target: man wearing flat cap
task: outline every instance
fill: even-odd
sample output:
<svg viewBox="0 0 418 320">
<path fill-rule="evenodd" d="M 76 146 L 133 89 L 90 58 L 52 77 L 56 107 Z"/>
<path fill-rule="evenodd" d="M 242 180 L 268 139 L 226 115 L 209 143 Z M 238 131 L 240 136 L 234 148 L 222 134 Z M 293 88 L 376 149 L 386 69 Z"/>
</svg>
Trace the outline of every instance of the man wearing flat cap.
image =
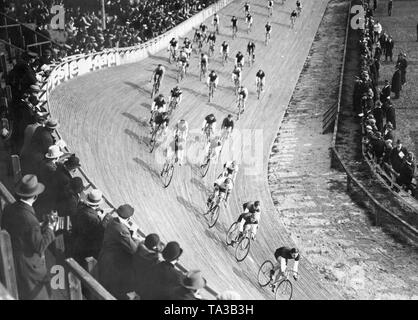
<svg viewBox="0 0 418 320">
<path fill-rule="evenodd" d="M 199 292 L 199 291 L 205 287 L 207 282 L 203 276 L 200 270 L 193 270 L 189 271 L 183 279 L 181 285 L 176 287 L 171 290 L 170 295 L 170 300 L 203 300 Z"/>
<path fill-rule="evenodd" d="M 152 291 L 151 289 L 154 285 L 151 279 L 150 275 L 156 264 L 160 262 L 160 252 L 162 248 L 159 236 L 153 233 L 146 236 L 145 241 L 139 244 L 133 258 L 134 278 L 134 290 L 141 298 L 141 300 L 145 300 L 152 299 Z"/>
<path fill-rule="evenodd" d="M 133 281 L 134 277 L 133 268 L 133 257 L 138 245 L 139 240 L 132 237 L 128 223 L 134 213 L 134 208 L 127 204 L 119 207 L 116 211 L 118 216 L 113 218 L 105 228 L 104 235 L 103 245 L 100 252 L 98 262 L 98 269 L 99 281 L 115 298 L 123 300 L 128 299 L 127 293 L 133 291 Z"/>
<path fill-rule="evenodd" d="M 103 195 L 101 191 L 97 189 L 92 189 L 87 195 L 86 199 L 81 203 L 73 220 L 74 222 L 72 226 L 72 234 L 74 242 L 73 246 L 74 250 L 74 258 L 79 264 L 85 268 L 86 266 L 85 258 L 90 257 L 98 258 L 102 246 L 104 233 L 105 228 L 111 219 L 112 219 L 110 213 L 105 213 L 100 207 L 103 201 Z"/>
<path fill-rule="evenodd" d="M 46 267 L 45 257 L 44 253 L 48 246 L 53 242 L 55 238 L 54 234 L 55 222 L 49 221 L 41 228 L 40 222 L 36 217 L 33 205 L 37 198 L 45 189 L 44 185 L 40 183 L 35 175 L 24 175 L 16 186 L 15 190 L 18 200 L 6 207 L 1 218 L 1 227 L 7 231 L 11 237 L 19 297 L 22 300 L 42 300 L 49 299 L 49 274 Z"/>
<path fill-rule="evenodd" d="M 175 287 L 181 285 L 183 280 L 184 276 L 179 270 L 175 268 L 175 265 L 182 254 L 183 250 L 177 242 L 174 241 L 167 243 L 167 244 L 162 252 L 162 255 L 164 260 L 156 265 L 152 273 L 152 278 L 154 282 L 153 295 L 152 299 L 157 300 L 166 300 L 170 298 L 170 291 Z"/>
</svg>

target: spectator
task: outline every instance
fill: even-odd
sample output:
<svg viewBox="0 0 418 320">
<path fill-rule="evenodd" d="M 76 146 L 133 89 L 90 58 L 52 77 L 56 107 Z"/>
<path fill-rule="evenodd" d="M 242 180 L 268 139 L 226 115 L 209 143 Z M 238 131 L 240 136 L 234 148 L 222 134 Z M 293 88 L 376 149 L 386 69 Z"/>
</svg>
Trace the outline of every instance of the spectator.
<svg viewBox="0 0 418 320">
<path fill-rule="evenodd" d="M 77 169 L 81 166 L 79 158 L 73 154 L 67 159 L 62 163 L 58 163 L 55 173 L 54 178 L 56 185 L 56 189 L 57 201 L 59 201 L 68 188 L 73 174 L 75 174 Z"/>
<path fill-rule="evenodd" d="M 385 61 L 387 61 L 389 57 L 391 62 L 393 61 L 393 56 L 394 42 L 392 38 L 392 37 L 389 36 L 386 43 Z"/>
<path fill-rule="evenodd" d="M 118 217 L 113 218 L 108 224 L 104 232 L 104 236 L 103 245 L 100 252 L 98 262 L 98 267 L 99 281 L 116 299 L 127 300 L 128 298 L 127 293 L 133 291 L 133 281 L 134 277 L 133 270 L 133 256 L 136 251 L 139 240 L 132 237 L 128 223 L 134 212 L 134 208 L 127 204 L 121 206 L 116 210 Z"/>
<path fill-rule="evenodd" d="M 55 239 L 54 233 L 55 223 L 49 222 L 42 227 L 36 216 L 33 205 L 36 200 L 38 195 L 42 194 L 45 188 L 43 184 L 39 183 L 35 175 L 25 175 L 18 183 L 15 190 L 18 200 L 12 204 L 6 206 L 2 219 L 2 227 L 10 234 L 13 251 L 19 297 L 22 300 L 42 300 L 49 299 L 49 283 L 48 272 L 46 266 L 44 253 L 47 248 Z"/>
<path fill-rule="evenodd" d="M 389 0 L 388 3 L 388 16 L 391 16 L 392 14 L 393 4 L 393 0 Z"/>
<path fill-rule="evenodd" d="M 152 273 L 152 278 L 154 283 L 154 287 L 152 289 L 152 299 L 157 300 L 166 300 L 170 298 L 169 293 L 174 287 L 181 286 L 184 275 L 174 267 L 183 252 L 183 250 L 177 242 L 173 241 L 168 243 L 162 252 L 162 255 L 164 260 L 156 265 Z"/>
<path fill-rule="evenodd" d="M 20 151 L 20 154 L 24 154 L 26 153 L 34 133 L 37 128 L 43 126 L 47 120 L 48 114 L 44 114 L 36 113 L 31 123 L 27 125 L 24 131 L 24 136 L 23 145 Z"/>
<path fill-rule="evenodd" d="M 394 130 L 396 130 L 396 112 L 394 107 L 392 103 L 391 103 L 387 106 L 386 111 L 386 123 L 390 122 L 391 123 Z"/>
<path fill-rule="evenodd" d="M 387 140 L 395 141 L 395 137 L 393 133 L 393 127 L 391 122 L 387 122 L 384 128 L 383 127 L 384 138 L 385 142 Z"/>
<path fill-rule="evenodd" d="M 55 130 L 59 127 L 58 121 L 54 119 L 50 119 L 46 122 L 44 127 L 38 127 L 35 131 L 33 135 L 30 143 L 26 153 L 21 155 L 22 168 L 22 172 L 27 173 L 37 173 L 37 169 L 39 168 L 39 164 L 42 160 L 48 149 L 51 145 L 55 144 L 56 140 L 53 134 Z"/>
<path fill-rule="evenodd" d="M 383 162 L 384 163 L 388 165 L 390 165 L 390 158 L 393 148 L 393 144 L 392 146 L 393 140 L 389 139 L 387 140 L 385 140 L 385 149 L 384 153 Z M 386 170 L 389 175 L 390 177 L 390 173 Z M 386 169 L 385 166 L 384 168 Z"/>
<path fill-rule="evenodd" d="M 375 107 L 372 112 L 375 120 L 376 120 L 376 124 L 378 131 L 382 132 L 383 128 L 383 118 L 384 116 L 382 108 L 382 103 L 379 101 L 377 101 L 375 105 Z"/>
<path fill-rule="evenodd" d="M 83 203 L 81 203 L 74 218 L 73 230 L 74 250 L 74 258 L 81 266 L 86 267 L 85 258 L 90 257 L 97 259 L 103 242 L 104 230 L 111 218 L 110 214 L 104 212 L 100 207 L 103 200 L 103 196 L 101 191 L 97 189 L 93 189 L 89 193 Z"/>
<path fill-rule="evenodd" d="M 398 57 L 397 66 L 398 64 L 401 75 L 401 84 L 402 86 L 406 84 L 406 69 L 408 65 L 406 58 L 406 54 L 404 53 L 400 53 Z"/>
<path fill-rule="evenodd" d="M 381 132 L 376 132 L 373 139 L 371 141 L 373 153 L 375 155 L 377 163 L 381 164 L 384 155 L 385 147 L 385 143 L 383 139 L 382 138 Z"/>
<path fill-rule="evenodd" d="M 183 279 L 181 285 L 176 287 L 171 291 L 171 295 L 170 300 L 202 300 L 199 291 L 206 286 L 207 281 L 202 275 L 200 270 L 193 270 L 189 271 Z"/>
<path fill-rule="evenodd" d="M 412 190 L 412 185 L 411 187 L 413 177 L 414 177 L 415 166 L 413 165 L 413 161 L 414 157 L 412 152 L 409 152 L 406 156 L 404 161 L 401 166 L 396 182 L 401 186 L 407 191 Z"/>
<path fill-rule="evenodd" d="M 57 204 L 58 215 L 64 217 L 70 217 L 71 222 L 73 223 L 73 218 L 77 212 L 77 208 L 80 202 L 81 198 L 81 194 L 85 188 L 82 179 L 79 177 L 73 177 L 70 181 L 68 187 L 64 191 L 60 198 L 60 200 Z"/>
<path fill-rule="evenodd" d="M 402 163 L 404 161 L 404 157 L 406 156 L 408 152 L 407 150 L 402 144 L 400 140 L 397 140 L 397 143 L 395 148 L 393 148 L 390 157 L 390 161 L 393 169 L 398 173 L 399 173 L 401 169 Z"/>
<path fill-rule="evenodd" d="M 139 244 L 136 252 L 133 258 L 134 278 L 133 285 L 134 283 L 134 291 L 140 296 L 142 300 L 152 299 L 152 292 L 151 288 L 153 287 L 152 276 L 151 278 L 153 268 L 160 260 L 160 256 L 161 244 L 159 236 L 156 234 L 150 234 L 146 236 L 146 237 L 144 242 Z"/>
<path fill-rule="evenodd" d="M 384 86 L 381 90 L 380 96 L 380 100 L 384 106 L 389 98 L 390 100 L 391 91 L 391 87 L 388 80 L 385 80 L 384 82 Z"/>
<path fill-rule="evenodd" d="M 392 92 L 396 93 L 395 94 L 395 99 L 399 99 L 400 95 L 400 92 L 402 88 L 401 77 L 401 72 L 399 68 L 399 65 L 396 65 L 395 69 L 395 73 L 393 74 L 391 88 Z"/>
</svg>

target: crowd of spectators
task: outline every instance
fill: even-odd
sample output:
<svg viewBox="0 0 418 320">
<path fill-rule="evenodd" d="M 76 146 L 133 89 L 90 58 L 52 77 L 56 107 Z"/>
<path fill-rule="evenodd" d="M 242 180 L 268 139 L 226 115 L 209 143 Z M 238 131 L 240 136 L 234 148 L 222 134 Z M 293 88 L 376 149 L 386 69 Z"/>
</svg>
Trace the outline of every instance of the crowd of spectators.
<svg viewBox="0 0 418 320">
<path fill-rule="evenodd" d="M 10 1 L 6 6 L 6 14 L 21 21 L 36 24 L 37 31 L 49 37 L 48 26 L 51 19 L 50 7 L 54 4 L 64 4 L 65 10 L 65 24 L 66 50 L 57 50 L 56 54 L 62 57 L 65 51 L 65 55 L 84 54 L 101 51 L 107 48 L 134 46 L 147 41 L 165 32 L 194 15 L 198 12 L 216 2 L 216 0 L 111 0 L 105 1 L 106 18 L 104 29 L 101 9 L 97 0 L 94 6 L 85 1 L 67 0 L 60 1 L 54 0 L 20 0 L 19 10 L 15 5 L 15 1 Z"/>
<path fill-rule="evenodd" d="M 55 62 L 51 50 L 47 49 L 42 56 L 27 51 L 18 58 L 13 68 L 7 75 L 7 84 L 11 86 L 12 100 L 7 111 L 12 124 L 11 133 L 11 143 L 12 153 L 20 156 L 22 177 L 14 188 L 16 202 L 7 206 L 0 216 L 0 226 L 10 234 L 15 262 L 18 289 L 20 299 L 50 299 L 50 274 L 46 269 L 45 252 L 51 243 L 55 241 L 57 234 L 64 233 L 66 256 L 71 256 L 82 266 L 86 268 L 86 258 L 91 257 L 97 258 L 98 280 L 116 299 L 162 299 L 193 300 L 202 299 L 200 292 L 207 284 L 200 270 L 192 270 L 184 275 L 175 265 L 184 253 L 179 243 L 172 241 L 163 246 L 158 235 L 153 233 L 143 238 L 138 235 L 137 227 L 131 220 L 134 214 L 134 208 L 127 203 L 114 210 L 103 207 L 104 199 L 101 190 L 90 188 L 87 193 L 87 187 L 77 173 L 81 165 L 80 160 L 75 154 L 67 153 L 65 142 L 58 137 L 57 130 L 61 124 L 47 112 L 44 92 L 41 89 L 48 76 L 51 65 Z M 219 295 L 217 299 L 230 300 L 241 299 L 235 291 L 226 291 Z M 59 224 L 61 217 L 71 221 L 70 225 Z M 153 1 L 149 1 L 145 4 L 150 6 Z M 166 5 L 167 0 L 158 2 Z"/>
<path fill-rule="evenodd" d="M 353 107 L 355 112 L 362 120 L 364 136 L 367 151 L 390 178 L 404 189 L 415 195 L 414 175 L 416 166 L 414 154 L 405 148 L 396 133 L 397 126 L 396 119 L 396 109 L 392 100 L 399 99 L 402 88 L 406 83 L 406 72 L 408 64 L 405 53 L 400 52 L 395 63 L 394 72 L 391 82 L 386 78 L 379 91 L 379 72 L 382 56 L 389 63 L 393 62 L 394 40 L 383 29 L 379 22 L 373 18 L 373 9 L 365 4 L 365 27 L 362 31 L 360 43 L 361 60 L 360 58 L 361 72 L 355 83 L 353 98 Z"/>
</svg>

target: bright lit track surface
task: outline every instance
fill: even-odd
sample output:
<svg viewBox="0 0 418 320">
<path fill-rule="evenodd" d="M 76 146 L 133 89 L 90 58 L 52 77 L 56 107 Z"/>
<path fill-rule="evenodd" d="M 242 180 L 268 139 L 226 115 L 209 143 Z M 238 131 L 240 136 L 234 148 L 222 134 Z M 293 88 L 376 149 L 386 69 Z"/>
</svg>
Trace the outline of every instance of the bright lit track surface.
<svg viewBox="0 0 418 320">
<path fill-rule="evenodd" d="M 249 38 L 256 43 L 256 62 L 251 68 L 246 64 L 243 70 L 243 82 L 250 94 L 245 112 L 236 124 L 236 131 L 231 144 L 224 147 L 220 161 L 236 159 L 242 164 L 227 208 L 222 208 L 215 228 L 209 229 L 203 214 L 206 209 L 206 200 L 217 174 L 221 172 L 222 164 L 212 165 L 206 177 L 202 178 L 199 173 L 195 152 L 189 151 L 189 161 L 185 166 L 175 168 L 173 180 L 168 188 L 164 188 L 160 177 L 162 150 L 157 148 L 153 153 L 149 152 L 149 128 L 151 75 L 157 64 L 162 63 L 168 70 L 160 90 L 166 97 L 176 84 L 177 67 L 168 63 L 168 52 L 165 50 L 138 63 L 116 67 L 84 76 L 63 84 L 53 91 L 51 98 L 52 114 L 61 121 L 61 132 L 65 141 L 82 160 L 82 165 L 86 172 L 116 206 L 128 202 L 136 208 L 135 221 L 146 234 L 156 231 L 165 242 L 176 240 L 185 249 L 180 261 L 186 268 L 202 270 L 210 286 L 219 292 L 229 289 L 238 291 L 244 299 L 275 299 L 269 288 L 259 288 L 256 275 L 263 260 L 274 259 L 273 251 L 282 245 L 293 246 L 292 237 L 286 230 L 280 220 L 280 214 L 273 205 L 267 181 L 267 168 L 271 145 L 275 137 L 328 2 L 327 0 L 303 0 L 303 11 L 294 28 L 290 28 L 290 12 L 295 6 L 295 1 L 286 1 L 285 5 L 275 4 L 273 18 L 268 18 L 267 1 L 251 1 L 254 23 L 252 32 L 247 35 L 242 1 L 235 1 L 220 12 L 221 24 L 220 34 L 217 38 L 215 54 L 209 61 L 209 69 L 214 68 L 220 77 L 219 85 L 212 102 L 208 104 L 208 88 L 199 79 L 198 55 L 193 52 L 188 75 L 179 85 L 183 92 L 183 101 L 170 118 L 170 128 L 181 118 L 187 119 L 192 133 L 198 132 L 206 115 L 214 112 L 219 124 L 228 113 L 236 114 L 236 105 L 231 78 L 233 58 L 239 49 L 245 54 Z M 248 257 L 240 264 L 235 260 L 233 248 L 225 245 L 226 232 L 241 212 L 243 202 L 261 200 L 262 214 L 256 241 L 252 243 Z M 339 294 L 327 286 L 321 276 L 304 258 L 300 265 L 300 276 L 294 287 L 294 299 L 329 299 L 340 298 Z M 258 101 L 256 96 L 255 73 L 261 68 L 267 73 L 267 88 Z M 222 67 L 219 47 L 223 39 L 230 43 L 230 62 Z M 268 19 L 272 24 L 272 36 L 268 47 L 264 43 L 264 26 Z M 232 15 L 238 16 L 238 37 L 232 41 L 230 23 Z M 191 149 L 196 150 L 199 143 L 193 142 Z M 246 145 L 241 152 L 239 139 Z M 204 23 L 212 27 L 209 19 Z M 191 31 L 187 37 L 194 38 Z"/>
</svg>

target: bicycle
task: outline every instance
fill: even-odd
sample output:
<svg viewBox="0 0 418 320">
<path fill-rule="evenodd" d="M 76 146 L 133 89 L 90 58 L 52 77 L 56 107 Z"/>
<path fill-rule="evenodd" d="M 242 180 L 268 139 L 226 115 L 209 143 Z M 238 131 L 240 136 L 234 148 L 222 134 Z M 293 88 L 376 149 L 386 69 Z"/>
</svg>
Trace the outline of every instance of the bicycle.
<svg viewBox="0 0 418 320">
<path fill-rule="evenodd" d="M 238 92 L 240 85 L 240 81 L 239 77 L 235 76 L 234 82 L 235 96 L 239 95 L 238 94 Z"/>
<path fill-rule="evenodd" d="M 238 32 L 237 27 L 233 26 L 232 29 L 232 37 L 234 40 L 237 36 L 237 30 Z"/>
<path fill-rule="evenodd" d="M 213 99 L 215 88 L 215 83 L 211 82 L 209 84 L 209 101 L 210 103 L 212 98 Z"/>
<path fill-rule="evenodd" d="M 270 32 L 266 32 L 265 39 L 265 45 L 267 46 L 271 37 Z"/>
<path fill-rule="evenodd" d="M 247 31 L 247 33 L 248 35 L 251 31 L 252 27 L 252 22 L 248 22 Z"/>
<path fill-rule="evenodd" d="M 284 276 L 282 275 L 275 279 L 274 283 L 271 283 L 272 281 L 270 274 L 274 267 L 274 263 L 267 259 L 260 267 L 257 276 L 259 285 L 262 287 L 269 285 L 274 291 L 276 300 L 291 300 L 293 293 L 293 285 L 289 279 L 291 273 L 296 273 L 292 270 L 286 269 Z"/>
<path fill-rule="evenodd" d="M 228 54 L 227 52 L 223 52 L 222 57 L 222 65 L 225 66 L 225 63 L 229 62 L 228 61 Z"/>
<path fill-rule="evenodd" d="M 171 182 L 171 181 L 173 177 L 174 169 L 174 165 L 177 161 L 176 157 L 175 156 L 165 163 L 162 170 L 160 174 L 163 180 L 163 184 L 165 188 L 167 188 Z"/>
<path fill-rule="evenodd" d="M 169 106 L 167 111 L 169 115 L 171 115 L 173 111 L 177 108 L 178 103 L 177 99 L 179 98 L 173 98 L 170 102 Z"/>
<path fill-rule="evenodd" d="M 176 49 L 170 48 L 169 61 L 170 65 L 172 62 L 173 61 L 177 61 L 177 53 Z"/>
<path fill-rule="evenodd" d="M 268 7 L 268 13 L 269 17 L 272 17 L 273 15 L 273 7 Z"/>
<path fill-rule="evenodd" d="M 299 17 L 301 13 L 302 9 L 301 7 L 297 7 L 297 17 Z"/>
<path fill-rule="evenodd" d="M 224 202 L 226 203 L 226 194 L 223 192 L 219 192 L 217 198 L 213 200 L 210 207 L 206 213 L 203 215 L 208 216 L 208 224 L 209 228 L 212 228 L 216 223 L 219 217 L 220 207 L 221 203 Z"/>
<path fill-rule="evenodd" d="M 210 166 L 211 159 L 211 155 L 212 151 L 210 147 L 208 153 L 205 157 L 204 162 L 200 166 L 201 175 L 203 179 L 207 174 Z"/>
<path fill-rule="evenodd" d="M 214 43 L 212 43 L 209 45 L 208 56 L 212 56 L 214 53 Z"/>
<path fill-rule="evenodd" d="M 154 80 L 153 87 L 151 93 L 151 99 L 156 95 L 159 93 L 160 82 L 160 78 L 157 79 L 159 80 L 155 79 Z"/>
<path fill-rule="evenodd" d="M 180 63 L 177 77 L 177 81 L 178 83 L 184 78 L 186 71 L 186 63 Z"/>
<path fill-rule="evenodd" d="M 200 81 L 202 81 L 202 77 L 204 80 L 206 77 L 207 70 L 207 66 L 202 64 L 201 63 L 200 72 Z"/>
<path fill-rule="evenodd" d="M 291 19 L 291 29 L 293 29 L 295 24 L 296 18 L 297 17 L 292 16 Z"/>
<path fill-rule="evenodd" d="M 160 134 L 161 136 L 162 130 L 161 125 L 154 127 L 154 128 L 151 134 L 150 147 L 150 153 L 152 153 L 155 147 L 156 143 L 157 137 L 159 138 Z M 155 126 L 155 124 L 153 125 Z"/>
<path fill-rule="evenodd" d="M 198 40 L 198 53 L 200 54 L 202 50 L 203 46 L 203 41 L 202 40 Z"/>
<path fill-rule="evenodd" d="M 214 29 L 215 29 L 216 34 L 220 35 L 219 34 L 219 23 L 215 23 Z"/>
<path fill-rule="evenodd" d="M 257 84 L 257 98 L 260 99 L 260 96 L 263 89 L 263 84 L 261 80 L 259 80 Z"/>
<path fill-rule="evenodd" d="M 248 61 L 249 66 L 253 65 L 255 61 L 255 54 L 254 52 L 250 52 L 249 54 Z"/>
<path fill-rule="evenodd" d="M 238 121 L 240 117 L 240 113 L 241 115 L 244 111 L 244 108 L 242 95 L 239 95 L 237 106 L 238 110 L 237 119 Z"/>
<path fill-rule="evenodd" d="M 222 145 L 224 145 L 225 141 L 227 141 L 229 138 L 231 134 L 231 127 L 227 128 L 225 128 L 222 130 L 221 139 Z"/>
<path fill-rule="evenodd" d="M 239 235 L 239 226 L 238 222 L 234 222 L 230 227 L 227 232 L 226 240 L 226 244 L 233 247 L 237 244 L 235 251 L 235 257 L 238 262 L 242 262 L 247 256 L 250 250 L 251 243 L 252 239 L 250 229 L 246 228 L 240 238 Z"/>
</svg>

